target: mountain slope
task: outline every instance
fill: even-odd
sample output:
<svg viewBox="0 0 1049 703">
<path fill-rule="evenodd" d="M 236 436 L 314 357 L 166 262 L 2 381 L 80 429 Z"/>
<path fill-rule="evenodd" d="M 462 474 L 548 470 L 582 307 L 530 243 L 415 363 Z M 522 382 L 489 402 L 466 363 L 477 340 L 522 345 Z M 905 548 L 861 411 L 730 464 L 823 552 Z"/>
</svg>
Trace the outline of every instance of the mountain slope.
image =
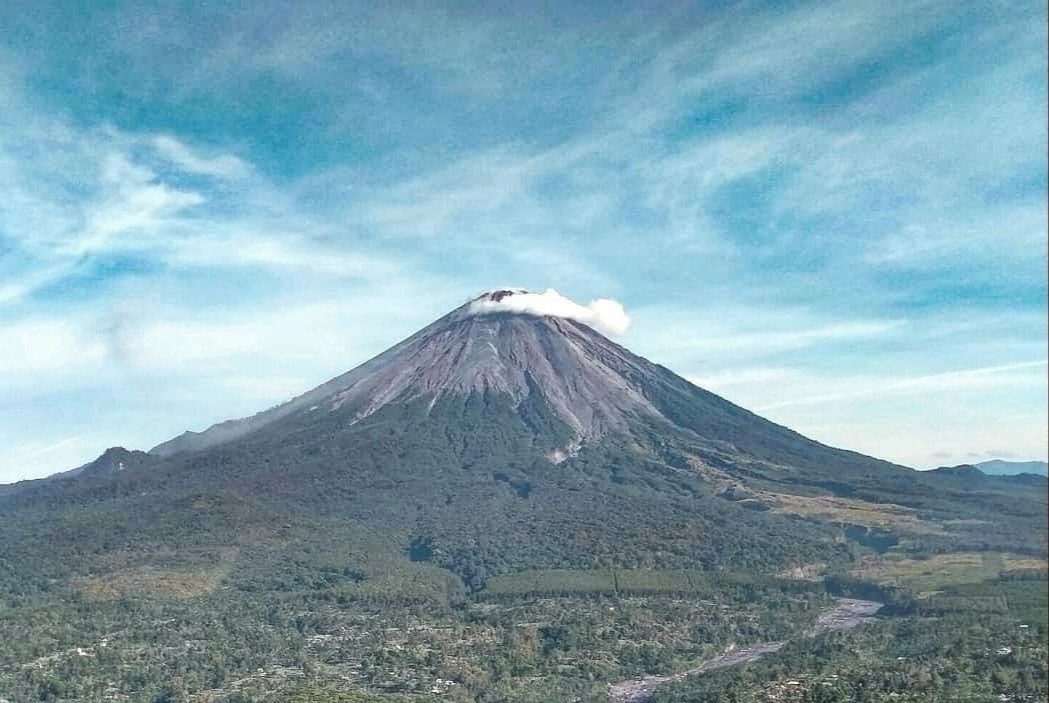
<svg viewBox="0 0 1049 703">
<path fill-rule="evenodd" d="M 656 414 L 636 389 L 642 378 L 652 375 L 651 365 L 572 320 L 505 314 L 470 314 L 470 302 L 368 362 L 280 406 L 249 418 L 222 423 L 201 433 L 184 435 L 150 450 L 154 455 L 169 456 L 180 451 L 202 449 L 245 435 L 296 414 L 347 409 L 358 421 L 390 403 L 411 401 L 423 397 L 433 400 L 442 396 L 490 392 L 505 394 L 516 404 L 529 395 L 536 384 L 559 417 L 581 437 L 596 437 L 612 429 L 625 429 L 628 414 Z"/>
<path fill-rule="evenodd" d="M 586 325 L 570 319 L 503 312 L 474 312 L 478 304 L 514 295 L 512 291 L 494 291 L 468 303 L 357 368 L 279 406 L 248 418 L 220 423 L 200 433 L 188 432 L 152 449 L 150 453 L 162 457 L 205 449 L 243 437 L 278 423 L 293 423 L 312 413 L 349 413 L 356 423 L 390 404 L 489 393 L 504 395 L 515 407 L 532 394 L 539 394 L 559 421 L 572 431 L 569 445 L 554 452 L 560 459 L 582 444 L 616 432 L 627 434 L 640 423 L 668 425 L 714 446 L 813 469 L 857 472 L 904 472 L 903 468 L 856 454 L 827 447 L 753 414 L 624 349 Z"/>
</svg>

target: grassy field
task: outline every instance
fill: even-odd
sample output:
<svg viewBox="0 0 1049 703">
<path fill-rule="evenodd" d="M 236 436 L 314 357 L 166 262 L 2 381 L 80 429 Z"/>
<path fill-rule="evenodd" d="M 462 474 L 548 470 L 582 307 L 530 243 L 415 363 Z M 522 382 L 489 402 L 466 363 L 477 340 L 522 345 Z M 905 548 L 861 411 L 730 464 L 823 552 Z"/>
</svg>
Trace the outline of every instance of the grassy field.
<svg viewBox="0 0 1049 703">
<path fill-rule="evenodd" d="M 552 570 L 533 570 L 490 578 L 485 589 L 477 594 L 480 599 L 546 596 L 655 595 L 677 595 L 694 598 L 739 597 L 743 593 L 755 594 L 761 592 L 820 592 L 822 587 L 817 584 L 772 576 L 725 572 L 705 572 L 693 570 L 653 570 L 641 569 L 587 570 L 556 569 Z"/>
<path fill-rule="evenodd" d="M 548 594 L 569 594 L 599 593 L 612 594 L 616 592 L 615 578 L 611 570 L 536 570 L 509 575 L 499 576 L 489 579 L 483 594 L 493 596 Z"/>
<path fill-rule="evenodd" d="M 192 571 L 161 570 L 150 567 L 143 567 L 121 573 L 75 579 L 74 584 L 81 592 L 92 598 L 104 600 L 115 600 L 120 598 L 140 596 L 186 599 L 197 597 L 211 592 L 218 588 L 227 573 L 221 569 L 212 569 Z"/>
<path fill-rule="evenodd" d="M 856 568 L 851 571 L 852 576 L 877 583 L 904 587 L 919 593 L 932 592 L 953 584 L 975 583 L 991 579 L 1006 571 L 1025 569 L 1046 569 L 1046 560 L 1001 553 L 960 552 L 956 553 L 932 555 L 924 558 L 890 554 L 867 558 Z"/>
<path fill-rule="evenodd" d="M 327 688 L 303 688 L 292 693 L 288 699 L 288 703 L 409 703 L 436 700 L 431 696 L 416 696 L 382 695 L 343 691 Z"/>
<path fill-rule="evenodd" d="M 876 504 L 857 499 L 828 496 L 807 496 L 782 493 L 762 493 L 759 497 L 776 511 L 792 515 L 813 518 L 818 518 L 835 522 L 921 534 L 943 534 L 943 529 L 939 524 L 919 519 L 915 510 L 892 504 L 884 503 Z"/>
</svg>

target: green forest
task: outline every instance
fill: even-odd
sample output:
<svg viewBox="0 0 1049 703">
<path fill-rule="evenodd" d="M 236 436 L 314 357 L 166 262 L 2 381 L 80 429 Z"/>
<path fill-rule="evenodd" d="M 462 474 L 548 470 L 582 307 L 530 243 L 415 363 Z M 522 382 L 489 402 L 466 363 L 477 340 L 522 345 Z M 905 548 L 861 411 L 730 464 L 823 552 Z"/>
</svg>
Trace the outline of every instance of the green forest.
<svg viewBox="0 0 1049 703">
<path fill-rule="evenodd" d="M 974 700 L 1045 700 L 1045 479 L 985 477 L 964 471 L 918 473 L 819 445 L 771 424 L 746 437 L 748 452 L 696 435 L 715 410 L 729 429 L 753 420 L 733 405 L 689 416 L 696 403 L 716 403 L 685 387 L 662 402 L 696 431 L 640 423 L 630 435 L 608 437 L 556 465 L 544 457 L 567 433 L 542 402 L 521 409 L 494 395 L 388 407 L 361 423 L 338 413 L 309 417 L 203 452 L 160 460 L 144 454 L 125 472 L 19 485 L 0 496 L 0 697 L 10 701 L 179 703 L 444 700 L 465 703 L 574 701 L 609 703 L 610 684 L 689 671 L 729 651 L 780 641 L 783 649 L 742 666 L 698 674 L 656 689 L 657 700 L 917 700 L 966 692 Z M 886 603 L 876 620 L 846 632 L 811 634 L 818 618 L 842 596 Z"/>
</svg>

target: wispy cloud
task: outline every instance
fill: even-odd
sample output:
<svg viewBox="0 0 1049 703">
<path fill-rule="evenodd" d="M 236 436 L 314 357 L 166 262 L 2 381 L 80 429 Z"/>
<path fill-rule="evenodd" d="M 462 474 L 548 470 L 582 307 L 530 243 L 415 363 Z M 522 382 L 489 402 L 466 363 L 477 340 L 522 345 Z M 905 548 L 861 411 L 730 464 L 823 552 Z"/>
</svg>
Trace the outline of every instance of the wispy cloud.
<svg viewBox="0 0 1049 703">
<path fill-rule="evenodd" d="M 229 154 L 218 154 L 214 156 L 205 156 L 198 153 L 176 138 L 169 135 L 157 135 L 151 140 L 153 148 L 164 158 L 171 162 L 175 166 L 187 172 L 218 178 L 229 179 L 237 179 L 247 176 L 250 172 L 250 166 L 237 156 Z"/>
<path fill-rule="evenodd" d="M 0 206 L 0 231 L 11 248 L 0 264 L 11 267 L 0 286 L 0 304 L 15 304 L 40 290 L 80 274 L 86 267 L 122 256 L 138 257 L 160 267 L 286 269 L 356 280 L 390 278 L 406 265 L 351 243 L 352 237 L 329 220 L 319 219 L 281 194 L 276 185 L 256 175 L 250 165 L 235 155 L 218 153 L 205 156 L 171 136 L 132 136 L 109 127 L 76 132 L 62 121 L 51 118 L 52 125 L 43 132 L 40 124 L 21 125 L 0 137 L 0 153 L 47 151 L 49 156 L 42 164 L 30 158 L 0 159 L 0 182 L 11 184 L 14 197 Z M 191 179 L 198 176 L 238 181 L 237 190 L 212 189 Z M 75 142 L 76 146 L 64 157 L 53 152 Z M 57 141 L 50 134 L 63 135 Z"/>
<path fill-rule="evenodd" d="M 1049 420 L 1045 379 L 1047 362 L 1043 359 L 981 367 L 963 368 L 905 377 L 889 372 L 860 374 L 820 369 L 819 365 L 739 368 L 690 378 L 693 382 L 828 444 L 852 449 L 920 468 L 1006 456 L 1007 452 L 1026 458 L 1044 457 L 1048 440 L 1040 428 Z"/>
<path fill-rule="evenodd" d="M 1023 387 L 1037 382 L 1044 377 L 1044 370 L 1033 373 L 1014 373 L 1019 372 L 1045 369 L 1049 364 L 1048 360 L 1035 360 L 993 366 L 956 370 L 927 375 L 901 378 L 867 378 L 845 379 L 820 384 L 824 388 L 837 386 L 837 390 L 809 395 L 799 394 L 795 397 L 756 407 L 759 412 L 800 405 L 830 405 L 840 401 L 848 401 L 885 395 L 913 395 L 935 393 L 955 393 L 1003 387 L 1008 384 Z"/>
<path fill-rule="evenodd" d="M 31 477 L 39 474 L 39 466 L 53 466 L 56 459 L 65 464 L 58 464 L 72 468 L 76 468 L 75 459 L 83 449 L 81 445 L 84 437 L 78 435 L 66 437 L 48 444 L 32 443 L 14 446 L 6 455 L 5 464 L 19 469 L 24 476 Z"/>
<path fill-rule="evenodd" d="M 708 333 L 683 340 L 683 345 L 695 351 L 735 352 L 741 350 L 752 350 L 761 353 L 771 353 L 789 350 L 801 349 L 822 343 L 878 336 L 896 330 L 905 325 L 905 321 L 888 320 L 890 321 L 856 321 L 840 322 L 812 328 L 731 333 L 722 335 Z"/>
<path fill-rule="evenodd" d="M 767 299 L 747 302 L 748 295 L 736 295 L 735 291 L 714 289 L 695 307 L 688 301 L 669 300 L 634 309 L 635 324 L 627 339 L 643 352 L 658 351 L 685 373 L 698 366 L 715 367 L 718 373 L 732 373 L 741 368 L 776 368 L 768 362 L 783 359 L 792 361 L 807 355 L 822 358 L 835 354 L 850 358 L 864 354 L 874 355 L 877 349 L 894 346 L 915 334 L 913 321 L 906 319 L 884 319 L 831 315 L 819 308 L 790 305 Z"/>
</svg>

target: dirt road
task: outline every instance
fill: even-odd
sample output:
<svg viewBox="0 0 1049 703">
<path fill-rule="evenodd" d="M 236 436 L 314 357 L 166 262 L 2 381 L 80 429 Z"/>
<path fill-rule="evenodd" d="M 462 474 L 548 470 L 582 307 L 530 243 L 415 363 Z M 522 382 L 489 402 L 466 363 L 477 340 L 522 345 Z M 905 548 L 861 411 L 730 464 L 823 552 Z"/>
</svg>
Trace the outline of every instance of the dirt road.
<svg viewBox="0 0 1049 703">
<path fill-rule="evenodd" d="M 755 661 L 782 648 L 787 641 L 774 641 L 738 648 L 734 647 L 692 669 L 668 676 L 651 676 L 609 684 L 610 698 L 617 703 L 648 703 L 654 691 L 661 685 L 714 670 Z M 824 632 L 849 629 L 869 620 L 883 606 L 880 602 L 841 598 L 820 614 L 815 626 L 806 631 L 805 636 L 814 636 Z"/>
</svg>

